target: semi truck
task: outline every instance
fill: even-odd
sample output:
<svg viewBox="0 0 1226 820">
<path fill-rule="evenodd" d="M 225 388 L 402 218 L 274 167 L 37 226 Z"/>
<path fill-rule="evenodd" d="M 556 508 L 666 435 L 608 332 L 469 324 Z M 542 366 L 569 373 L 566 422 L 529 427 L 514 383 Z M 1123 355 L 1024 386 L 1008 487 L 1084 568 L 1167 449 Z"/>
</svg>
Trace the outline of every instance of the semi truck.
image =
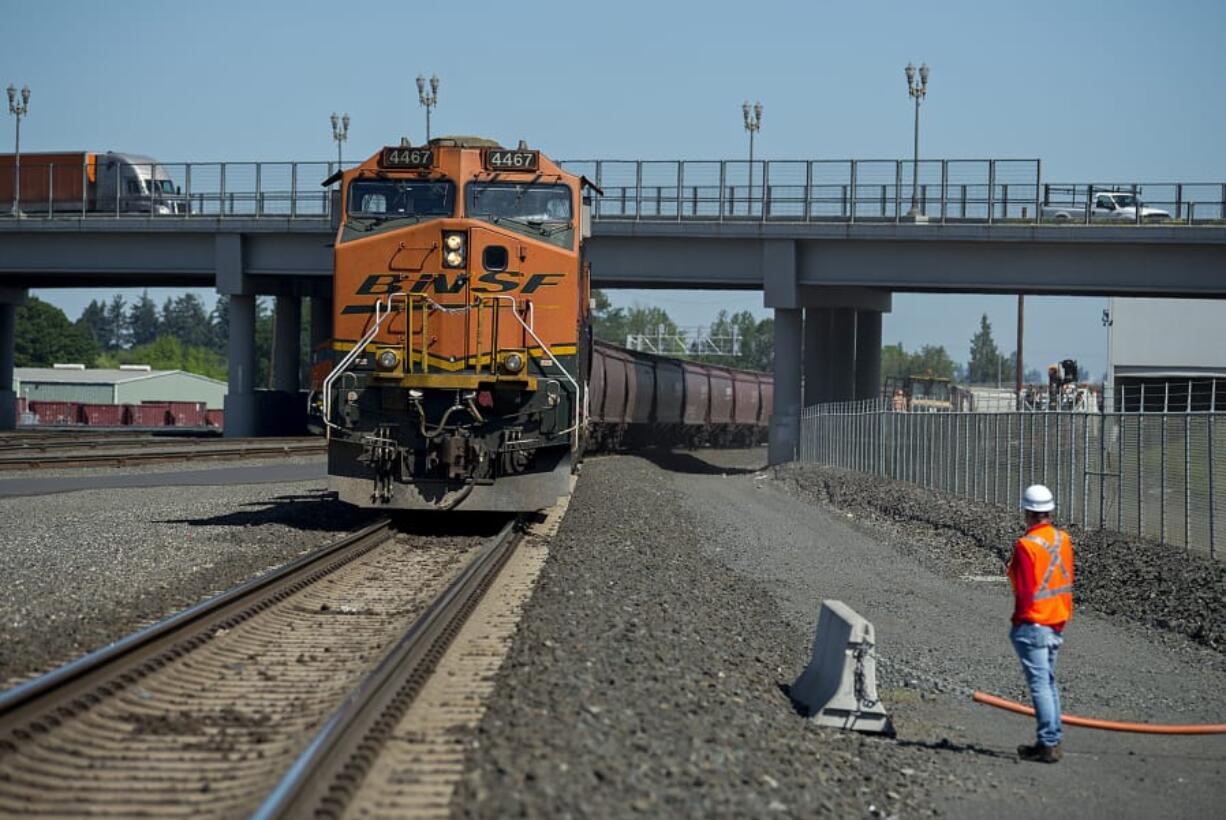
<svg viewBox="0 0 1226 820">
<path fill-rule="evenodd" d="M 1137 222 L 1137 209 L 1140 208 L 1140 219 L 1145 222 L 1165 221 L 1171 218 L 1168 211 L 1146 206 L 1140 201 L 1139 196 L 1131 191 L 1109 190 L 1091 187 L 1084 192 L 1079 188 L 1066 188 L 1048 187 L 1045 196 L 1046 201 L 1041 209 L 1042 219 L 1058 222 L 1085 222 L 1088 215 L 1089 221 L 1128 222 Z M 1052 194 L 1068 196 L 1067 203 L 1051 203 Z"/>
<path fill-rule="evenodd" d="M 168 215 L 187 213 L 187 201 L 165 168 L 149 156 L 108 151 L 98 152 L 21 153 L 18 210 L 27 215 L 89 213 Z M 14 154 L 0 154 L 0 210 L 5 211 L 16 200 L 18 159 Z"/>
</svg>

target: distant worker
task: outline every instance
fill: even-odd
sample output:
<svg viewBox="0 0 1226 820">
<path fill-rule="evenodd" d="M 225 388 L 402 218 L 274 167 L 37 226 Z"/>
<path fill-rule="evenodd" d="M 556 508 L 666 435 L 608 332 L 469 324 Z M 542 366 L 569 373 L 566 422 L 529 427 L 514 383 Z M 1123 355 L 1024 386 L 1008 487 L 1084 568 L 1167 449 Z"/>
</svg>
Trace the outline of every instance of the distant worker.
<svg viewBox="0 0 1226 820">
<path fill-rule="evenodd" d="M 1055 673 L 1057 655 L 1063 641 L 1062 632 L 1073 611 L 1073 548 L 1068 533 L 1053 526 L 1052 517 L 1056 505 L 1047 486 L 1037 484 L 1026 488 L 1021 501 L 1027 530 L 1015 543 L 1007 572 L 1014 591 L 1015 601 L 1010 638 L 1021 663 L 1036 714 L 1037 743 L 1018 747 L 1018 756 L 1024 760 L 1056 764 L 1061 758 L 1062 728 L 1060 698 Z"/>
<path fill-rule="evenodd" d="M 892 400 L 892 408 L 894 412 L 907 412 L 907 400 L 903 390 L 900 388 L 896 388 Z"/>
</svg>

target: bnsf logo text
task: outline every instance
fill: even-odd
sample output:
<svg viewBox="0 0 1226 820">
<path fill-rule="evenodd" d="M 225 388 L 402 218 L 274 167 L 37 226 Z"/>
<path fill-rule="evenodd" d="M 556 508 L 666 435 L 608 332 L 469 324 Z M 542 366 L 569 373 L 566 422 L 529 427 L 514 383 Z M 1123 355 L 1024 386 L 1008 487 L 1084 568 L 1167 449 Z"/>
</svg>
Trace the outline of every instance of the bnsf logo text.
<svg viewBox="0 0 1226 820">
<path fill-rule="evenodd" d="M 522 273 L 512 272 L 486 272 L 470 282 L 466 272 L 450 275 L 443 273 L 422 274 L 407 287 L 407 292 L 414 294 L 457 294 L 463 292 L 467 284 L 473 293 L 499 293 L 518 292 L 524 294 L 531 294 L 544 287 L 556 286 L 565 275 L 561 273 L 544 273 L 532 274 L 525 280 Z M 354 292 L 359 296 L 379 296 L 402 292 L 405 283 L 400 276 L 393 274 L 376 274 L 366 277 Z M 345 312 L 368 312 L 363 309 L 359 311 L 350 311 Z"/>
</svg>

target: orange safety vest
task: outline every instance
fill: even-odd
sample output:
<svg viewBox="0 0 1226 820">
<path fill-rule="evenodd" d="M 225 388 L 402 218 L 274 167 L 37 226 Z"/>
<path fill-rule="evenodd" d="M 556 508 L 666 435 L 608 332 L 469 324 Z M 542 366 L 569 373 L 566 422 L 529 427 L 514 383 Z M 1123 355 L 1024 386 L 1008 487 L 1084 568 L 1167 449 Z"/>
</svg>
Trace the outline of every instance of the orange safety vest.
<svg viewBox="0 0 1226 820">
<path fill-rule="evenodd" d="M 1060 628 L 1071 618 L 1073 607 L 1073 552 L 1071 540 L 1066 532 L 1045 521 L 1029 529 L 1026 534 L 1016 541 L 1013 555 L 1008 566 L 1008 574 L 1015 593 L 1015 605 L 1013 620 L 1014 625 L 1026 622 Z"/>
</svg>

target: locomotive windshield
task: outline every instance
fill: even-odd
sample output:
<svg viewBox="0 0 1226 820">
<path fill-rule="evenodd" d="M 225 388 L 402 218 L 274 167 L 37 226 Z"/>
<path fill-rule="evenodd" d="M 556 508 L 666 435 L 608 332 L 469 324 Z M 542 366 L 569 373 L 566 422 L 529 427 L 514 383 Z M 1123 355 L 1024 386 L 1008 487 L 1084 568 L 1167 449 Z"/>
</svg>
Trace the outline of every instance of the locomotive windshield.
<svg viewBox="0 0 1226 820">
<path fill-rule="evenodd" d="M 553 184 L 545 185 L 510 183 L 470 183 L 466 188 L 466 215 L 471 218 L 484 220 L 530 236 L 535 236 L 562 247 L 571 248 L 574 242 L 574 231 L 571 189 L 566 186 Z"/>
<path fill-rule="evenodd" d="M 455 184 L 448 180 L 358 179 L 350 185 L 348 194 L 347 217 L 343 239 L 353 239 L 371 233 L 392 229 L 433 219 L 453 216 L 455 209 Z"/>
</svg>

